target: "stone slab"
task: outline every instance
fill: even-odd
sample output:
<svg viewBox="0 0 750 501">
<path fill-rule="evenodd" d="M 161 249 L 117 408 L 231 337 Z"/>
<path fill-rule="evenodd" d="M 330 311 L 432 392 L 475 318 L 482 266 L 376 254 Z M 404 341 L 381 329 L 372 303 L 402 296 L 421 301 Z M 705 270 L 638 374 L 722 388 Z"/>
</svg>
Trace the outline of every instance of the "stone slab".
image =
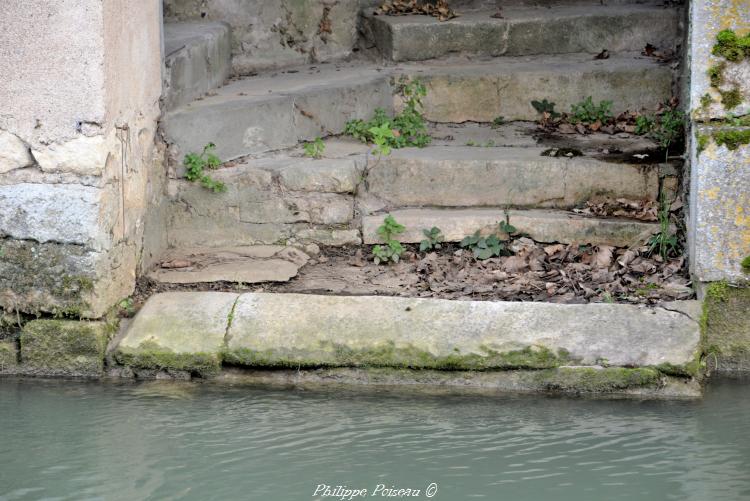
<svg viewBox="0 0 750 501">
<path fill-rule="evenodd" d="M 696 134 L 708 137 L 708 142 L 704 151 L 697 153 L 697 141 L 693 142 L 691 169 L 690 210 L 688 239 L 690 243 L 692 271 L 699 280 L 706 282 L 719 280 L 742 281 L 750 279 L 750 275 L 742 268 L 741 263 L 750 253 L 750 145 L 740 145 L 736 150 L 730 150 L 725 146 L 718 146 L 713 138 L 714 133 L 741 129 L 698 126 Z"/>
<path fill-rule="evenodd" d="M 202 375 L 211 375 L 219 370 L 224 339 L 238 294 L 214 292 L 171 292 L 154 295 L 150 298 L 128 326 L 126 331 L 113 353 L 115 360 L 120 364 L 138 369 L 186 371 Z"/>
<path fill-rule="evenodd" d="M 626 247 L 643 242 L 651 235 L 659 231 L 659 224 L 623 219 L 609 219 L 585 217 L 560 211 L 534 210 L 509 210 L 508 214 L 510 222 L 519 232 L 527 234 L 535 241 L 549 243 L 555 242 Z M 457 242 L 479 230 L 484 234 L 497 233 L 499 222 L 505 220 L 506 212 L 499 208 L 479 208 L 475 209 L 402 209 L 389 212 L 398 222 L 406 227 L 404 232 L 396 237 L 400 242 L 417 243 L 424 239 L 423 230 L 436 226 L 441 229 L 446 241 Z M 385 214 L 363 216 L 363 239 L 366 244 L 382 243 L 377 233 L 377 228 L 382 225 Z"/>
<path fill-rule="evenodd" d="M 482 371 L 441 371 L 425 369 L 376 368 L 365 368 L 269 369 L 235 368 L 224 368 L 214 382 L 235 385 L 259 385 L 284 388 L 292 386 L 307 390 L 322 390 L 330 391 L 332 386 L 350 389 L 359 393 L 370 391 L 379 393 L 386 389 L 390 393 L 433 395 L 459 395 L 474 394 L 486 397 L 517 393 L 533 393 L 560 394 L 647 399 L 688 399 L 702 397 L 702 388 L 699 381 L 663 375 L 650 368 L 565 367 L 544 370 Z"/>
<path fill-rule="evenodd" d="M 0 174 L 4 174 L 12 170 L 28 166 L 33 163 L 29 148 L 19 137 L 6 131 L 0 130 Z"/>
<path fill-rule="evenodd" d="M 712 369 L 722 373 L 733 375 L 745 375 L 750 374 L 750 313 L 750 287 L 746 284 L 742 286 L 731 286 L 723 282 L 718 282 L 709 285 L 704 298 L 705 306 L 705 347 L 707 354 L 706 361 Z"/>
<path fill-rule="evenodd" d="M 641 199 L 655 200 L 658 196 L 659 178 L 658 165 L 633 165 L 601 161 L 587 157 L 566 158 L 542 156 L 544 148 L 522 148 L 453 146 L 449 147 L 432 146 L 423 149 L 411 148 L 396 150 L 368 170 L 366 179 L 367 193 L 383 201 L 386 207 L 432 206 L 444 207 L 501 206 L 528 207 L 573 208 L 596 195 L 605 194 L 614 198 Z"/>
<path fill-rule="evenodd" d="M 148 273 L 148 277 L 158 282 L 177 284 L 223 282 L 232 282 L 246 284 L 268 282 L 285 282 L 297 275 L 298 270 L 308 262 L 309 256 L 296 248 L 280 246 L 252 246 L 246 247 L 178 249 L 170 250 L 163 256 L 159 265 Z"/>
<path fill-rule="evenodd" d="M 595 102 L 607 100 L 613 101 L 612 112 L 616 114 L 628 110 L 655 109 L 672 95 L 672 72 L 669 66 L 657 63 L 654 59 L 631 53 L 621 53 L 604 60 L 594 60 L 590 54 L 563 54 L 551 56 L 513 57 L 496 58 L 490 61 L 469 63 L 451 60 L 423 63 L 407 63 L 399 65 L 393 72 L 398 76 L 419 77 L 427 86 L 427 96 L 423 99 L 425 118 L 435 122 L 491 122 L 499 115 L 508 120 L 537 120 L 539 115 L 530 103 L 534 99 L 546 99 L 555 103 L 557 111 L 569 111 L 571 106 L 591 96 Z"/>
<path fill-rule="evenodd" d="M 199 152 L 209 142 L 215 143 L 218 156 L 224 161 L 246 155 L 295 146 L 300 141 L 307 141 L 323 136 L 341 133 L 347 121 L 356 118 L 369 119 L 376 108 L 392 109 L 392 99 L 388 75 L 370 66 L 318 69 L 307 68 L 271 75 L 243 78 L 218 89 L 215 94 L 167 113 L 162 121 L 167 141 L 172 144 L 179 158 L 190 152 Z"/>
<path fill-rule="evenodd" d="M 383 297 L 356 297 L 251 293 L 240 296 L 235 308 L 234 319 L 228 331 L 225 360 L 239 365 L 267 367 L 373 366 L 448 369 L 545 369 L 568 365 L 606 365 L 621 367 L 691 367 L 700 351 L 700 330 L 697 321 L 678 311 L 617 304 L 562 305 L 547 303 L 483 302 Z"/>
<path fill-rule="evenodd" d="M 586 6 L 556 5 L 554 9 L 544 6 L 503 6 L 503 19 L 493 18 L 497 10 L 481 10 L 465 12 L 459 17 L 443 22 L 428 16 L 376 16 L 366 12 L 365 19 L 374 42 L 384 57 L 392 61 L 415 61 L 431 59 L 454 53 L 490 56 L 509 56 L 585 52 L 595 54 L 606 48 L 611 52 L 641 51 L 647 42 L 661 49 L 673 49 L 679 34 L 679 10 L 647 5 L 600 5 Z"/>
<path fill-rule="evenodd" d="M 166 109 L 173 109 L 191 101 L 222 85 L 231 74 L 231 36 L 229 24 L 222 22 L 191 21 L 193 22 L 168 22 L 164 24 L 165 66 L 163 99 Z"/>
<path fill-rule="evenodd" d="M 20 338 L 21 373 L 36 375 L 55 376 L 97 377 L 103 373 L 105 351 L 109 338 L 108 326 L 102 322 L 51 320 L 33 320 L 24 325 Z"/>
</svg>

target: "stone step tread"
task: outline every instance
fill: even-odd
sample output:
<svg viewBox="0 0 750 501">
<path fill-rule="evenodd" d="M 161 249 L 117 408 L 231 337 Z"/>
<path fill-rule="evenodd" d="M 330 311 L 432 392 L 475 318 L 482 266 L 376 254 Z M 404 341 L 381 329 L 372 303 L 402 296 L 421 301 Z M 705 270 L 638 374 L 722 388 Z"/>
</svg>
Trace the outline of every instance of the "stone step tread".
<svg viewBox="0 0 750 501">
<path fill-rule="evenodd" d="M 505 5 L 502 10 L 503 18 L 492 17 L 498 9 L 467 10 L 456 18 L 441 22 L 431 17 L 415 15 L 397 16 L 372 15 L 372 10 L 366 9 L 364 17 L 370 39 L 386 58 L 395 61 L 426 60 L 457 52 L 494 56 L 586 52 L 597 53 L 606 47 L 610 52 L 640 50 L 648 43 L 663 49 L 673 49 L 679 36 L 679 10 L 652 5 L 573 5 L 541 6 Z"/>
<path fill-rule="evenodd" d="M 164 253 L 156 266 L 147 273 L 148 278 L 160 283 L 178 284 L 224 282 L 251 284 L 267 282 L 285 282 L 296 276 L 299 269 L 308 262 L 309 256 L 301 250 L 285 246 L 259 245 L 255 246 L 221 247 L 217 248 L 190 248 L 170 249 Z"/>
<path fill-rule="evenodd" d="M 622 218 L 600 218 L 588 217 L 564 211 L 550 210 L 506 210 L 501 208 L 439 209 L 429 208 L 399 209 L 388 212 L 401 224 L 406 227 L 405 231 L 394 238 L 404 243 L 418 243 L 424 239 L 423 230 L 438 226 L 441 230 L 447 242 L 457 242 L 479 230 L 484 235 L 498 232 L 498 223 L 508 218 L 511 225 L 537 242 L 550 243 L 604 245 L 619 247 L 629 247 L 642 244 L 652 235 L 659 231 L 659 224 Z M 362 222 L 364 244 L 383 243 L 377 232 L 387 213 L 364 216 Z"/>
<path fill-rule="evenodd" d="M 459 301 L 371 296 L 332 296 L 296 294 L 197 292 L 172 292 L 153 295 L 118 339 L 112 354 L 119 363 L 145 369 L 191 370 L 190 363 L 216 371 L 222 362 L 249 367 L 336 367 L 364 366 L 467 370 L 486 369 L 543 369 L 567 366 L 655 367 L 692 374 L 698 369 L 694 366 L 700 353 L 699 302 L 677 301 L 654 307 L 597 303 L 574 305 L 544 303 Z"/>
<path fill-rule="evenodd" d="M 446 60 L 428 64 L 412 63 L 385 68 L 369 64 L 347 64 L 308 66 L 274 74 L 242 78 L 216 90 L 213 94 L 167 113 L 162 122 L 168 142 L 172 144 L 178 158 L 191 151 L 198 151 L 209 142 L 216 142 L 218 155 L 225 160 L 296 146 L 298 142 L 341 133 L 347 121 L 356 118 L 369 119 L 377 106 L 392 111 L 394 102 L 391 78 L 405 75 L 424 79 L 429 91 L 424 101 L 426 119 L 436 122 L 490 122 L 501 114 L 509 120 L 535 120 L 538 115 L 529 102 L 534 99 L 548 98 L 558 104 L 557 110 L 567 111 L 571 105 L 591 95 L 595 100 L 612 99 L 615 113 L 629 109 L 654 108 L 671 94 L 671 69 L 648 58 L 629 53 L 615 55 L 604 61 L 594 60 L 590 54 L 571 54 L 517 58 L 502 57 L 487 61 Z"/>
<path fill-rule="evenodd" d="M 224 84 L 231 74 L 231 29 L 226 23 L 209 21 L 188 21 L 184 22 L 166 22 L 164 26 L 164 41 L 165 47 L 163 103 L 166 109 L 173 109 L 187 104 Z"/>
</svg>

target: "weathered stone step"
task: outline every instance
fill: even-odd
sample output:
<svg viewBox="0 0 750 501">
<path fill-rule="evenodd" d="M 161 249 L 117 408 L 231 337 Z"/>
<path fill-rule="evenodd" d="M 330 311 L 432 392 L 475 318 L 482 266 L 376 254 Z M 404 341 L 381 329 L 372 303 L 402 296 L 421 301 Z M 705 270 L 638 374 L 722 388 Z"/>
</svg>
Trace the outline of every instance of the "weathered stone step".
<svg viewBox="0 0 750 501">
<path fill-rule="evenodd" d="M 373 66 L 352 67 L 314 66 L 272 75 L 243 78 L 218 89 L 215 94 L 167 113 L 162 122 L 167 141 L 173 145 L 175 155 L 181 159 L 185 154 L 193 151 L 198 152 L 208 143 L 213 142 L 217 147 L 216 152 L 222 160 L 294 146 L 299 142 L 342 132 L 347 121 L 356 118 L 368 119 L 378 107 L 390 110 L 393 106 L 389 74 Z"/>
<path fill-rule="evenodd" d="M 659 185 L 659 165 L 637 165 L 608 162 L 583 156 L 570 158 L 543 156 L 544 148 L 445 146 L 433 146 L 425 148 L 408 148 L 394 151 L 366 172 L 366 193 L 378 201 L 368 200 L 365 205 L 372 210 L 384 208 L 429 206 L 442 207 L 505 206 L 520 207 L 572 208 L 597 195 L 603 194 L 617 198 L 657 200 Z"/>
<path fill-rule="evenodd" d="M 537 242 L 552 243 L 603 245 L 626 247 L 641 243 L 660 230 L 658 224 L 626 219 L 615 219 L 586 217 L 561 211 L 539 210 L 504 210 L 500 208 L 477 208 L 473 209 L 401 209 L 389 212 L 406 230 L 394 238 L 404 243 L 417 243 L 424 239 L 422 230 L 437 227 L 441 229 L 446 241 L 457 242 L 479 230 L 484 234 L 497 233 L 499 222 L 505 221 L 507 216 L 510 222 L 520 233 L 524 233 Z M 377 234 L 377 228 L 382 225 L 385 214 L 363 216 L 363 239 L 365 244 L 374 244 L 383 242 Z"/>
<path fill-rule="evenodd" d="M 500 115 L 507 120 L 537 120 L 539 115 L 529 103 L 535 99 L 549 99 L 557 104 L 557 110 L 568 111 L 571 105 L 591 96 L 596 100 L 612 100 L 614 112 L 656 107 L 671 96 L 672 74 L 670 68 L 645 57 L 623 54 L 604 60 L 593 60 L 590 54 L 575 54 L 524 58 L 497 58 L 493 61 L 472 63 L 447 61 L 425 64 L 413 63 L 386 69 L 375 66 L 346 66 L 307 67 L 285 73 L 239 79 L 217 90 L 215 94 L 168 112 L 162 120 L 162 127 L 175 159 L 180 160 L 188 152 L 198 152 L 211 141 L 217 145 L 217 154 L 224 160 L 292 147 L 303 141 L 343 132 L 346 122 L 355 118 L 369 119 L 376 107 L 392 110 L 394 101 L 391 79 L 403 76 L 420 77 L 427 84 L 428 94 L 424 101 L 426 119 L 437 122 L 491 122 Z"/>
<path fill-rule="evenodd" d="M 503 6 L 503 18 L 492 18 L 498 9 L 466 11 L 459 17 L 443 22 L 429 16 L 395 16 L 373 15 L 372 10 L 366 10 L 364 17 L 366 32 L 385 58 L 392 61 L 417 61 L 431 59 L 454 53 L 460 53 L 489 56 L 516 56 L 586 52 L 595 54 L 606 48 L 609 52 L 628 51 L 641 51 L 647 42 L 661 49 L 673 49 L 679 37 L 680 10 L 652 5 L 599 5 L 520 6 Z"/>
<path fill-rule="evenodd" d="M 507 120 L 538 120 L 539 114 L 531 104 L 532 100 L 546 99 L 555 103 L 557 111 L 570 111 L 570 106 L 591 96 L 595 103 L 606 99 L 613 102 L 612 110 L 615 114 L 628 110 L 655 109 L 672 95 L 672 72 L 669 66 L 646 57 L 631 53 L 621 53 L 604 60 L 596 60 L 589 54 L 565 54 L 550 56 L 516 57 L 503 57 L 483 62 L 436 61 L 428 63 L 404 63 L 396 69 L 397 74 L 420 78 L 427 85 L 427 96 L 423 99 L 426 119 L 436 122 L 491 122 L 500 115 Z"/>
<path fill-rule="evenodd" d="M 216 22 L 194 21 L 196 22 L 168 22 L 164 24 L 165 64 L 163 99 L 166 109 L 172 109 L 186 104 L 223 85 L 231 74 L 231 40 L 230 27 L 226 23 Z"/>
<path fill-rule="evenodd" d="M 569 366 L 651 368 L 670 374 L 693 375 L 699 372 L 700 330 L 696 319 L 700 311 L 698 302 L 672 302 L 660 307 L 607 304 L 565 305 L 548 303 L 486 302 L 363 296 L 359 297 L 256 293 L 181 292 L 158 294 L 150 298 L 121 336 L 111 353 L 115 361 L 138 370 L 180 370 L 210 375 L 219 371 L 222 362 L 251 368 L 368 367 L 467 370 L 546 370 Z M 650 384 L 659 384 L 651 377 Z"/>
</svg>

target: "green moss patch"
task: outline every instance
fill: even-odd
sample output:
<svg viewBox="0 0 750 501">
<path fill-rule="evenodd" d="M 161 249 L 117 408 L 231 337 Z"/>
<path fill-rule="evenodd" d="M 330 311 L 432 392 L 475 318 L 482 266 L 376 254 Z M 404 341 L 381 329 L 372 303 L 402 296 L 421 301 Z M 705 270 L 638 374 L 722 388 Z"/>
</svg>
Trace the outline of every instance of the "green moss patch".
<svg viewBox="0 0 750 501">
<path fill-rule="evenodd" d="M 750 273 L 750 255 L 749 255 L 742 260 L 740 264 L 744 272 L 749 273 Z"/>
<path fill-rule="evenodd" d="M 98 322 L 55 320 L 34 320 L 25 325 L 20 335 L 21 357 L 24 371 L 42 375 L 98 376 L 103 372 L 105 351 L 109 337 L 106 324 Z"/>
<path fill-rule="evenodd" d="M 13 372 L 18 365 L 18 350 L 15 342 L 11 340 L 0 340 L 0 374 L 9 372 Z"/>
<path fill-rule="evenodd" d="M 712 54 L 733 62 L 739 62 L 746 58 L 750 58 L 750 33 L 743 36 L 738 35 L 732 30 L 726 29 L 721 31 L 717 35 L 717 41 L 712 50 Z"/>
<path fill-rule="evenodd" d="M 447 370 L 531 369 L 544 369 L 557 367 L 570 363 L 569 354 L 563 350 L 555 353 L 545 347 L 527 347 L 523 349 L 505 352 L 499 352 L 483 347 L 483 354 L 462 354 L 458 351 L 453 354 L 438 356 L 414 347 L 396 347 L 392 341 L 375 348 L 355 349 L 347 346 L 325 343 L 320 350 L 328 355 L 320 358 L 312 355 L 307 359 L 295 354 L 285 354 L 275 350 L 263 351 L 242 348 L 226 351 L 223 355 L 224 361 L 230 364 L 254 367 L 281 367 L 288 368 L 305 367 L 381 367 Z"/>
<path fill-rule="evenodd" d="M 219 357 L 215 354 L 209 353 L 177 353 L 152 341 L 144 341 L 136 348 L 129 348 L 119 347 L 114 357 L 118 364 L 130 367 L 151 370 L 184 371 L 204 377 L 212 376 L 219 372 L 221 364 Z"/>
<path fill-rule="evenodd" d="M 655 387 L 660 385 L 662 378 L 662 374 L 654 368 L 598 368 L 576 367 L 562 367 L 556 370 L 546 370 L 534 375 L 535 381 L 539 386 L 549 391 L 592 393 L 605 393 L 616 392 L 632 388 Z"/>
<path fill-rule="evenodd" d="M 719 371 L 750 371 L 750 287 L 734 287 L 722 281 L 709 285 L 704 303 L 704 314 L 702 320 L 704 350 L 708 355 L 708 363 L 715 362 Z"/>
<path fill-rule="evenodd" d="M 742 145 L 750 144 L 750 129 L 729 129 L 727 130 L 720 130 L 713 133 L 713 138 L 718 145 L 724 145 L 730 150 L 736 150 Z"/>
</svg>

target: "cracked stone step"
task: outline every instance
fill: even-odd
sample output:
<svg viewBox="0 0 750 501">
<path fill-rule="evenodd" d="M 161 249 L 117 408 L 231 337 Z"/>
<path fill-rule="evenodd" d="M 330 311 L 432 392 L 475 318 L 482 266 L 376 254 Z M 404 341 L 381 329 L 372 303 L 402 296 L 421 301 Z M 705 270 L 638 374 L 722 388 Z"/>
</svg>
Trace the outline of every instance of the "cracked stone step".
<svg viewBox="0 0 750 501">
<path fill-rule="evenodd" d="M 572 105 L 590 96 L 596 102 L 604 100 L 612 101 L 612 112 L 616 114 L 628 110 L 655 109 L 672 95 L 672 72 L 669 66 L 635 53 L 621 53 L 604 60 L 594 60 L 591 54 L 563 54 L 551 56 L 502 57 L 483 62 L 468 62 L 449 60 L 424 63 L 405 63 L 398 66 L 395 73 L 413 78 L 418 76 L 427 86 L 427 95 L 423 100 L 425 117 L 432 122 L 491 122 L 500 115 L 507 120 L 538 120 L 538 114 L 531 104 L 532 100 L 546 99 L 555 103 L 557 111 L 569 111 Z"/>
<path fill-rule="evenodd" d="M 546 370 L 564 367 L 588 367 L 655 368 L 663 373 L 688 377 L 698 375 L 700 347 L 699 301 L 677 301 L 654 307 L 599 303 L 576 305 L 530 302 L 459 301 L 373 296 L 333 296 L 302 294 L 181 292 L 154 294 L 115 341 L 109 353 L 117 363 L 138 370 L 152 371 L 163 370 L 195 372 L 205 375 L 217 374 L 221 363 L 253 368 L 360 367 L 467 370 L 508 369 Z"/>
<path fill-rule="evenodd" d="M 508 210 L 507 214 L 511 224 L 537 242 L 550 243 L 605 245 L 620 247 L 627 247 L 641 243 L 659 231 L 659 224 L 626 219 L 586 217 L 562 211 L 546 210 Z M 501 208 L 476 208 L 472 209 L 401 209 L 388 212 L 399 222 L 406 227 L 404 232 L 395 237 L 402 243 L 417 243 L 425 238 L 421 230 L 436 227 L 441 229 L 447 242 L 457 242 L 479 230 L 484 234 L 497 233 L 498 223 L 506 219 L 506 211 Z M 365 244 L 373 244 L 382 243 L 376 229 L 382 225 L 385 214 L 363 216 L 363 239 Z"/>
<path fill-rule="evenodd" d="M 229 282 L 248 284 L 267 282 L 285 282 L 296 276 L 300 268 L 308 262 L 309 256 L 301 250 L 292 247 L 263 245 L 253 246 L 214 248 L 173 249 L 164 254 L 158 265 L 147 274 L 149 278 L 159 283 L 180 284 L 198 283 Z"/>
<path fill-rule="evenodd" d="M 547 98 L 557 104 L 557 110 L 568 111 L 571 105 L 591 96 L 595 101 L 612 100 L 614 113 L 627 110 L 654 109 L 671 95 L 672 73 L 669 67 L 647 58 L 627 53 L 615 55 L 606 60 L 593 60 L 591 54 L 573 54 L 516 58 L 505 57 L 483 62 L 449 61 L 404 64 L 394 68 L 382 68 L 372 65 L 311 66 L 268 75 L 242 78 L 216 90 L 213 94 L 168 112 L 161 121 L 166 140 L 172 146 L 172 159 L 180 159 L 187 153 L 200 151 L 209 141 L 216 144 L 219 157 L 225 160 L 293 147 L 301 141 L 342 133 L 347 121 L 356 118 L 369 119 L 377 107 L 391 111 L 399 98 L 394 99 L 391 78 L 421 77 L 429 89 L 424 101 L 426 119 L 436 122 L 491 122 L 500 115 L 507 120 L 537 120 L 538 114 L 530 104 L 531 100 Z"/>
<path fill-rule="evenodd" d="M 680 9 L 651 5 L 595 5 L 519 6 L 503 5 L 503 18 L 492 18 L 497 9 L 463 11 L 459 17 L 441 23 L 430 16 L 393 16 L 373 15 L 371 10 L 365 11 L 364 20 L 366 32 L 385 58 L 395 62 L 428 60 L 455 53 L 489 56 L 518 56 L 583 52 L 597 54 L 604 48 L 611 52 L 640 51 L 648 43 L 662 50 L 673 49 L 680 35 Z"/>
<path fill-rule="evenodd" d="M 416 207 L 421 206 L 454 207 L 494 206 L 572 208 L 597 195 L 606 195 L 616 198 L 657 200 L 659 187 L 659 165 L 637 165 L 608 162 L 583 156 L 570 158 L 542 156 L 545 148 L 441 146 L 431 146 L 424 148 L 408 148 L 396 150 L 369 169 L 366 178 L 367 194 L 377 200 L 365 200 L 364 206 L 370 212 L 388 207 Z"/>
<path fill-rule="evenodd" d="M 211 95 L 171 111 L 163 117 L 162 124 L 168 142 L 172 144 L 178 159 L 190 151 L 199 151 L 209 142 L 215 143 L 218 156 L 223 160 L 295 146 L 299 142 L 342 132 L 347 121 L 355 118 L 368 119 L 378 107 L 390 110 L 393 106 L 389 74 L 373 66 L 350 67 L 312 66 L 270 75 L 242 78 L 218 89 Z"/>
<path fill-rule="evenodd" d="M 166 109 L 172 109 L 184 105 L 224 84 L 231 74 L 231 36 L 229 24 L 218 22 L 193 21 L 191 22 L 168 22 L 164 24 L 165 66 L 163 99 Z"/>
</svg>

